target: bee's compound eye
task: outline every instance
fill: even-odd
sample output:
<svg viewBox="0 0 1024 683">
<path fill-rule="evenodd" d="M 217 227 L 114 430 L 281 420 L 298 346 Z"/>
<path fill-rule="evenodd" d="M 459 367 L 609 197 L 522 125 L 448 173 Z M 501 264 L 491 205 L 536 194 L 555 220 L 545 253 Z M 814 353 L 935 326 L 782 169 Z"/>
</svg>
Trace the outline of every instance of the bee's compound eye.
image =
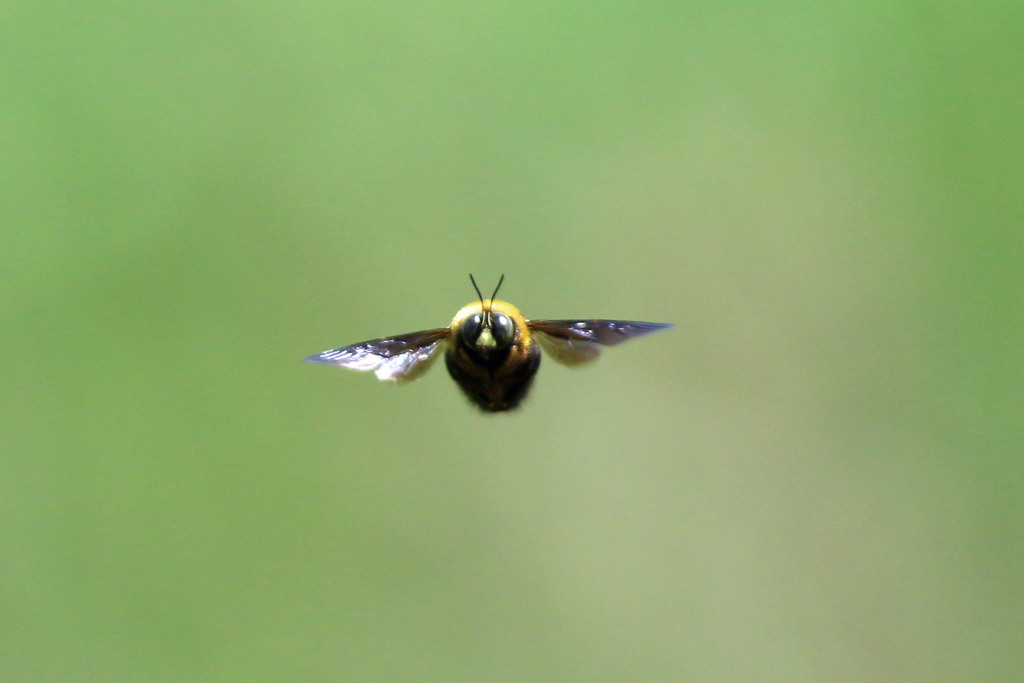
<svg viewBox="0 0 1024 683">
<path fill-rule="evenodd" d="M 474 314 L 462 322 L 460 333 L 464 341 L 469 344 L 473 344 L 480 334 L 482 325 L 482 314 Z"/>
<path fill-rule="evenodd" d="M 510 317 L 500 313 L 492 314 L 492 331 L 497 347 L 503 347 L 508 346 L 512 343 L 515 333 L 515 325 L 513 321 Z"/>
</svg>

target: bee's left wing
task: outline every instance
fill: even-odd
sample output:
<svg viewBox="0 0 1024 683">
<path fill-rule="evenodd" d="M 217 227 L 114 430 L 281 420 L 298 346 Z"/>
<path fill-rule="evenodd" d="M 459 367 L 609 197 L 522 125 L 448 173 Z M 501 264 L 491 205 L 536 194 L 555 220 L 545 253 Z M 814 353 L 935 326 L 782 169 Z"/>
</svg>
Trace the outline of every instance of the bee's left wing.
<svg viewBox="0 0 1024 683">
<path fill-rule="evenodd" d="M 633 338 L 645 335 L 660 330 L 675 327 L 671 324 L 615 320 L 541 320 L 527 322 L 531 332 L 536 333 L 542 347 L 555 361 L 568 366 L 578 365 L 596 359 L 600 352 L 601 346 L 613 346 Z"/>
<path fill-rule="evenodd" d="M 450 333 L 449 327 L 430 330 L 371 340 L 327 351 L 305 358 L 306 362 L 331 364 L 362 371 L 373 371 L 380 380 L 401 382 L 413 380 L 423 374 L 437 357 L 437 353 Z"/>
</svg>

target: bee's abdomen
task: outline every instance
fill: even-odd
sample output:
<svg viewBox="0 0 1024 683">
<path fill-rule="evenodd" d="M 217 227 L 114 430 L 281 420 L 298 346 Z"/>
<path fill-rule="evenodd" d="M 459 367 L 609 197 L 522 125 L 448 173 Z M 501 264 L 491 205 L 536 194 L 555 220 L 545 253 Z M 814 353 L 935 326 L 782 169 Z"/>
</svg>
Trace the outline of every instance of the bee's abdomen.
<svg viewBox="0 0 1024 683">
<path fill-rule="evenodd" d="M 527 394 L 540 363 L 540 348 L 530 343 L 527 347 L 516 345 L 500 364 L 484 363 L 456 345 L 449 348 L 445 356 L 446 366 L 449 373 L 469 399 L 485 411 L 497 412 L 515 409 Z"/>
</svg>

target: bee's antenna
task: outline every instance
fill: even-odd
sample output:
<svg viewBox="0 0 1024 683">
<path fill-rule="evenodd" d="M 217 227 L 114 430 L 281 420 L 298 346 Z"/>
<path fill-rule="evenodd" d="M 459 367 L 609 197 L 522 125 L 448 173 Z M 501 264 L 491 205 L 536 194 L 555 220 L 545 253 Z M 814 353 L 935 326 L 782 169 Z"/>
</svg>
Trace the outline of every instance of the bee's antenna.
<svg viewBox="0 0 1024 683">
<path fill-rule="evenodd" d="M 472 274 L 470 274 L 471 283 L 472 283 L 477 293 L 483 308 L 484 300 L 481 292 Z"/>
<path fill-rule="evenodd" d="M 489 312 L 488 307 L 484 304 L 484 300 L 481 292 L 472 274 L 470 274 L 470 278 L 473 285 L 478 295 L 481 305 L 481 311 L 484 317 L 484 321 L 486 322 Z"/>
<path fill-rule="evenodd" d="M 491 297 L 488 307 L 490 310 L 490 306 L 494 304 L 493 303 L 494 298 L 498 292 L 503 281 L 505 276 L 506 275 L 502 274 L 499 280 L 499 282 L 494 291 Z"/>
<path fill-rule="evenodd" d="M 492 295 L 489 301 L 485 304 L 482 294 L 472 274 L 470 274 L 471 281 L 477 293 L 481 303 L 482 312 L 484 316 L 484 320 L 485 324 L 490 324 L 491 308 L 494 299 L 504 279 L 504 274 L 501 275 L 499 282 Z"/>
</svg>

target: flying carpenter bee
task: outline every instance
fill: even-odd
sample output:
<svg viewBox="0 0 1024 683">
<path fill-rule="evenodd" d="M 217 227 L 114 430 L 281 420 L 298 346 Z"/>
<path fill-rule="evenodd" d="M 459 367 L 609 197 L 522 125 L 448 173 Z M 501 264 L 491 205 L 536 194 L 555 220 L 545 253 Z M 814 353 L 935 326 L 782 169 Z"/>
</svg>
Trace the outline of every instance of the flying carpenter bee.
<svg viewBox="0 0 1024 683">
<path fill-rule="evenodd" d="M 470 400 L 488 413 L 515 409 L 525 397 L 540 365 L 542 347 L 559 364 L 574 366 L 596 359 L 602 346 L 610 346 L 663 329 L 672 328 L 672 324 L 614 320 L 527 320 L 515 306 L 494 298 L 504 279 L 503 275 L 489 300 L 485 301 L 474 278 L 469 276 L 480 300 L 461 308 L 447 327 L 375 339 L 327 351 L 308 357 L 304 361 L 337 365 L 356 370 L 373 371 L 380 380 L 398 382 L 411 381 L 424 373 L 444 348 L 447 371 Z"/>
</svg>

